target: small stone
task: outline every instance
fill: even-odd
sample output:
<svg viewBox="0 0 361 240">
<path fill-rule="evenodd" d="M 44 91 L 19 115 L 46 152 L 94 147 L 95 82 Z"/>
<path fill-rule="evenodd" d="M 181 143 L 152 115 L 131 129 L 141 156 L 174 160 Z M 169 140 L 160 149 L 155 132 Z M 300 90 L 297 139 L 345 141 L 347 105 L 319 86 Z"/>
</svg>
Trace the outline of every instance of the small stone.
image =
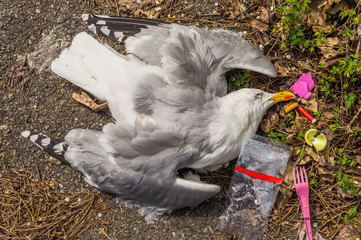
<svg viewBox="0 0 361 240">
<path fill-rule="evenodd" d="M 318 223 L 317 222 L 313 222 L 312 225 L 315 229 L 318 225 Z"/>
<path fill-rule="evenodd" d="M 61 161 L 51 156 L 49 157 L 45 160 L 55 165 L 60 165 L 61 163 Z"/>
<path fill-rule="evenodd" d="M 307 104 L 309 102 L 305 99 L 301 99 L 301 103 L 303 104 Z"/>
</svg>

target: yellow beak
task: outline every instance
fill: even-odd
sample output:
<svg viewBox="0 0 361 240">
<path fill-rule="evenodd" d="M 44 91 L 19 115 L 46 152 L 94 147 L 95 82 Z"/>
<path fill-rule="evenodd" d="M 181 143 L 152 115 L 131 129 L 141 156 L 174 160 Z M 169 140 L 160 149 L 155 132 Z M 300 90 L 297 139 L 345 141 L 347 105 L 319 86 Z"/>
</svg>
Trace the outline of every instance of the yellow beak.
<svg viewBox="0 0 361 240">
<path fill-rule="evenodd" d="M 288 91 L 284 91 L 276 93 L 275 92 L 275 96 L 274 96 L 268 100 L 273 100 L 275 102 L 279 102 L 286 101 L 296 98 L 296 96 L 292 93 Z"/>
</svg>

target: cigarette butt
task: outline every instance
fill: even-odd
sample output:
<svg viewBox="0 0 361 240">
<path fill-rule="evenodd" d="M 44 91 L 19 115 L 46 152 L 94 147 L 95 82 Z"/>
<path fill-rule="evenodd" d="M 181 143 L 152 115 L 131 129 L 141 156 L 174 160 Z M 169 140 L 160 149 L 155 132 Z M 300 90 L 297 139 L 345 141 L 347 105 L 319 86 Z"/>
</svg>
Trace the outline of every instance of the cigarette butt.
<svg viewBox="0 0 361 240">
<path fill-rule="evenodd" d="M 286 113 L 287 113 L 296 108 L 297 108 L 298 104 L 296 103 L 294 103 L 290 105 L 284 109 Z"/>
<path fill-rule="evenodd" d="M 299 105 L 298 109 L 307 119 L 313 123 L 317 122 L 315 121 L 317 120 L 302 107 L 300 106 Z"/>
</svg>

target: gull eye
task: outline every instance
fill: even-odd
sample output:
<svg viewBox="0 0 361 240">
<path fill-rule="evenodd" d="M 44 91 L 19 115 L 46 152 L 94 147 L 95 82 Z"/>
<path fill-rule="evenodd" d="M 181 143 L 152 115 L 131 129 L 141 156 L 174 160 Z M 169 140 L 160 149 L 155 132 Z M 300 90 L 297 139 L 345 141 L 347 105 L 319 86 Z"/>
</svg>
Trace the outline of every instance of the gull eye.
<svg viewBox="0 0 361 240">
<path fill-rule="evenodd" d="M 255 95 L 255 99 L 260 99 L 262 97 L 262 93 L 260 93 L 262 92 L 258 93 Z"/>
</svg>

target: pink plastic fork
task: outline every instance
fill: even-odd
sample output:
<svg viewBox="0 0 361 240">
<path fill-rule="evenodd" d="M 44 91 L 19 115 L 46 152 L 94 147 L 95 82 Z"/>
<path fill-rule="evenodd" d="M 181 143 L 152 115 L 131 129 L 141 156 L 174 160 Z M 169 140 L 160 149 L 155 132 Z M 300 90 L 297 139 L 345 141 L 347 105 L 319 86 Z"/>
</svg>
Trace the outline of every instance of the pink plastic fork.
<svg viewBox="0 0 361 240">
<path fill-rule="evenodd" d="M 296 192 L 300 201 L 302 211 L 306 227 L 307 232 L 308 240 L 312 240 L 312 233 L 310 217 L 309 202 L 309 189 L 307 175 L 305 168 L 306 167 L 302 167 L 294 169 L 293 170 L 294 182 L 296 190 Z"/>
</svg>

